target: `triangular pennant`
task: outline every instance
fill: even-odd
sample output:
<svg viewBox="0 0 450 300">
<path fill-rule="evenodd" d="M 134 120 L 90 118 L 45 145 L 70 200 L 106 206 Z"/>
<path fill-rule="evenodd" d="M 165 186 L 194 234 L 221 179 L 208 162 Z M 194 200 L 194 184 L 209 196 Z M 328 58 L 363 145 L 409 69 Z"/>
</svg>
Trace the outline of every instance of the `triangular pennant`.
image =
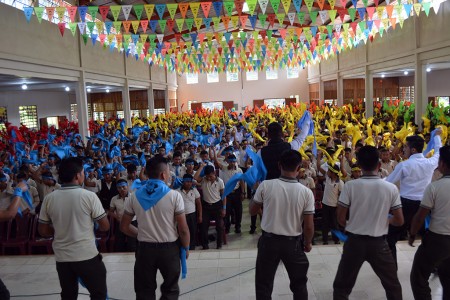
<svg viewBox="0 0 450 300">
<path fill-rule="evenodd" d="M 167 26 L 167 28 L 169 32 L 173 31 L 174 25 L 175 25 L 175 21 L 171 19 L 169 19 L 166 24 Z"/>
<path fill-rule="evenodd" d="M 135 21 L 131 21 L 131 23 L 133 30 L 134 33 L 137 34 L 139 27 L 140 21 L 138 20 L 133 20 Z"/>
<path fill-rule="evenodd" d="M 87 34 L 82 34 L 82 38 L 85 45 L 86 45 L 89 37 Z"/>
<path fill-rule="evenodd" d="M 101 45 L 105 45 L 104 44 L 106 38 L 106 35 L 104 34 L 100 34 L 99 37 Z"/>
<path fill-rule="evenodd" d="M 265 23 L 267 19 L 267 15 L 265 14 L 260 14 L 259 13 L 258 18 L 260 22 L 262 27 L 265 27 Z"/>
<path fill-rule="evenodd" d="M 73 36 L 75 36 L 77 25 L 77 23 L 69 23 L 68 26 L 69 24 L 69 28 Z"/>
<path fill-rule="evenodd" d="M 367 7 L 368 5 L 368 0 L 362 0 L 364 7 Z"/>
<path fill-rule="evenodd" d="M 300 24 L 303 25 L 305 24 L 305 13 L 303 12 L 299 12 L 297 15 L 298 19 Z"/>
<path fill-rule="evenodd" d="M 253 15 L 256 8 L 257 0 L 246 0 L 249 11 L 249 15 Z"/>
<path fill-rule="evenodd" d="M 321 17 L 322 24 L 324 24 L 328 18 L 328 13 L 325 9 L 324 11 L 319 11 L 320 19 Z"/>
<path fill-rule="evenodd" d="M 84 34 L 86 26 L 86 23 L 80 22 L 79 24 L 78 22 L 78 26 L 80 33 L 80 34 Z"/>
<path fill-rule="evenodd" d="M 156 4 L 155 7 L 155 9 L 160 19 L 163 19 L 164 18 L 164 14 L 166 7 L 166 5 L 164 4 Z"/>
<path fill-rule="evenodd" d="M 234 6 L 234 2 L 232 1 L 225 1 L 224 0 L 223 5 L 226 11 L 228 16 L 231 16 L 233 11 Z"/>
<path fill-rule="evenodd" d="M 373 16 L 376 8 L 374 7 L 367 7 L 366 9 L 367 11 L 368 19 L 371 20 L 373 19 Z"/>
<path fill-rule="evenodd" d="M 150 20 L 154 11 L 155 5 L 153 4 L 145 4 L 144 7 L 144 9 L 146 13 L 147 19 Z"/>
<path fill-rule="evenodd" d="M 76 13 L 78 8 L 79 7 L 73 6 L 69 6 L 71 7 L 67 7 L 67 11 L 70 19 L 72 23 L 75 22 Z"/>
<path fill-rule="evenodd" d="M 87 22 L 87 26 L 89 30 L 90 33 L 92 34 L 94 30 L 95 26 L 95 22 Z"/>
<path fill-rule="evenodd" d="M 26 7 L 24 6 L 23 8 L 26 19 L 28 23 L 30 22 L 32 14 L 33 14 L 34 8 L 32 7 Z"/>
<path fill-rule="evenodd" d="M 230 17 L 228 16 L 222 16 L 222 21 L 226 30 L 228 31 L 228 26 L 230 21 Z"/>
<path fill-rule="evenodd" d="M 315 25 L 313 24 L 316 24 L 316 20 L 318 15 L 318 11 L 312 11 L 310 12 L 311 24 Z"/>
<path fill-rule="evenodd" d="M 210 28 L 212 19 L 210 18 L 203 18 L 203 22 L 205 25 L 205 27 L 208 31 Z"/>
<path fill-rule="evenodd" d="M 323 9 L 325 3 L 325 0 L 317 0 L 317 4 L 319 5 L 320 10 L 324 10 Z"/>
<path fill-rule="evenodd" d="M 293 26 L 295 21 L 296 14 L 295 12 L 293 13 L 288 13 L 288 18 L 291 26 Z"/>
<path fill-rule="evenodd" d="M 280 0 L 270 0 L 270 2 L 275 14 L 278 13 L 278 9 L 280 4 Z"/>
<path fill-rule="evenodd" d="M 355 21 L 356 11 L 356 9 L 354 8 L 348 8 L 348 14 L 349 14 L 352 21 L 353 22 Z"/>
<path fill-rule="evenodd" d="M 223 3 L 220 1 L 216 2 L 214 2 L 212 3 L 214 10 L 216 14 L 216 17 L 220 17 L 221 16 Z"/>
<path fill-rule="evenodd" d="M 117 21 L 121 10 L 121 6 L 116 5 L 112 5 L 111 7 L 110 5 L 110 9 L 113 16 L 114 21 Z M 81 8 L 82 7 L 79 7 L 79 12 Z M 81 17 L 81 14 L 80 15 Z"/>
<path fill-rule="evenodd" d="M 99 34 L 102 33 L 103 33 L 104 25 L 104 23 L 102 22 L 95 22 L 96 27 Z"/>
<path fill-rule="evenodd" d="M 194 18 L 197 18 L 199 9 L 200 7 L 200 3 L 196 2 L 192 2 L 194 3 L 190 3 L 190 8 Z"/>
<path fill-rule="evenodd" d="M 311 10 L 314 0 L 305 0 L 305 2 L 309 12 L 311 13 Z"/>
<path fill-rule="evenodd" d="M 235 29 L 238 25 L 238 23 L 239 17 L 237 16 L 231 16 L 231 19 L 230 17 L 232 24 L 232 25 Z"/>
<path fill-rule="evenodd" d="M 90 16 L 91 14 L 92 20 L 95 20 L 97 15 L 98 10 L 98 6 L 88 6 L 88 12 Z"/>
<path fill-rule="evenodd" d="M 357 10 L 361 20 L 364 20 L 365 16 L 365 8 L 363 7 L 361 8 L 357 8 Z"/>
<path fill-rule="evenodd" d="M 173 20 L 175 16 L 176 12 L 178 8 L 178 4 L 176 3 L 168 3 L 167 6 L 167 8 L 169 12 L 171 19 Z"/>
<path fill-rule="evenodd" d="M 275 22 L 276 16 L 275 14 L 269 14 L 267 15 L 270 26 L 273 27 Z"/>
<path fill-rule="evenodd" d="M 393 5 L 388 5 L 386 6 L 385 7 L 386 11 L 389 18 L 393 17 L 392 16 L 393 11 L 394 7 Z"/>
<path fill-rule="evenodd" d="M 424 11 L 425 11 L 426 16 L 428 17 L 429 15 L 431 4 L 431 2 L 422 2 L 422 6 Z"/>
<path fill-rule="evenodd" d="M 194 19 L 191 18 L 187 18 L 186 20 L 185 18 L 185 22 L 187 27 L 189 31 L 192 31 L 192 27 L 194 23 Z"/>
<path fill-rule="evenodd" d="M 124 16 L 125 20 L 128 20 L 130 14 L 132 9 L 132 5 L 122 5 L 122 9 Z"/>
<path fill-rule="evenodd" d="M 103 21 L 105 22 L 107 16 L 109 11 L 109 6 L 99 6 L 99 11 Z"/>
<path fill-rule="evenodd" d="M 144 34 L 147 30 L 149 22 L 148 20 L 141 20 L 140 23 L 142 30 L 142 31 Z"/>
<path fill-rule="evenodd" d="M 254 30 L 256 25 L 257 17 L 256 15 L 253 15 L 249 16 L 249 19 L 253 30 Z"/>
<path fill-rule="evenodd" d="M 58 16 L 59 21 L 60 23 L 64 22 L 64 17 L 66 10 L 66 8 L 64 7 L 56 7 L 56 12 Z"/>
<path fill-rule="evenodd" d="M 395 19 L 397 18 L 390 18 L 391 27 L 395 30 L 397 20 Z"/>
<path fill-rule="evenodd" d="M 334 23 L 336 17 L 337 11 L 338 10 L 329 10 L 328 12 L 331 22 Z"/>
<path fill-rule="evenodd" d="M 133 5 L 133 8 L 137 19 L 140 20 L 141 20 L 142 14 L 144 10 L 144 5 L 140 4 L 136 4 L 138 5 Z"/>
<path fill-rule="evenodd" d="M 330 6 L 333 11 L 335 6 L 336 1 L 337 0 L 328 0 Z"/>
<path fill-rule="evenodd" d="M 53 22 L 53 19 L 55 11 L 55 7 L 45 7 L 46 13 L 47 13 L 48 21 Z"/>
<path fill-rule="evenodd" d="M 177 25 L 177 27 L 179 32 L 183 31 L 184 19 L 177 19 L 179 18 L 175 19 L 175 21 Z"/>
<path fill-rule="evenodd" d="M 120 21 L 114 21 L 113 24 L 114 28 L 116 31 L 116 33 L 120 33 L 121 31 L 122 22 Z"/>
<path fill-rule="evenodd" d="M 157 38 L 159 43 L 162 44 L 162 42 L 163 44 L 164 34 L 157 34 Z"/>
<path fill-rule="evenodd" d="M 283 24 L 285 17 L 285 13 L 278 13 L 276 14 L 278 21 L 279 24 Z"/>
<path fill-rule="evenodd" d="M 440 4 L 443 2 L 439 1 L 432 1 L 432 6 L 434 10 L 435 14 L 437 14 L 440 7 Z"/>
<path fill-rule="evenodd" d="M 293 3 L 297 13 L 300 13 L 302 2 L 302 0 L 292 0 Z"/>
<path fill-rule="evenodd" d="M 122 23 L 126 34 L 127 33 L 128 35 L 129 31 L 129 30 L 131 26 L 131 21 L 122 21 Z M 89 21 L 88 24 L 89 26 Z"/>
<path fill-rule="evenodd" d="M 194 20 L 196 27 L 197 31 L 200 30 L 203 23 L 203 18 L 195 18 Z"/>
<path fill-rule="evenodd" d="M 208 18 L 212 3 L 210 2 L 201 2 L 201 7 L 205 18 Z"/>
<path fill-rule="evenodd" d="M 245 28 L 247 20 L 249 16 L 247 15 L 241 15 L 239 18 L 241 25 L 242 28 Z"/>
<path fill-rule="evenodd" d="M 262 12 L 263 15 L 264 13 L 265 15 L 266 11 L 268 4 L 269 0 L 258 0 L 258 2 Z"/>
<path fill-rule="evenodd" d="M 421 11 L 422 6 L 421 3 L 417 3 L 413 4 L 413 6 L 416 16 L 419 16 Z"/>
<path fill-rule="evenodd" d="M 235 5 L 235 6 L 239 16 L 243 14 L 242 13 L 244 5 L 245 0 L 236 0 L 234 1 Z"/>
<path fill-rule="evenodd" d="M 90 38 L 91 36 L 91 41 L 94 46 L 95 46 L 98 36 L 99 35 L 95 34 L 91 33 L 91 34 Z"/>
<path fill-rule="evenodd" d="M 110 34 L 112 26 L 113 26 L 113 23 L 111 22 L 105 22 L 105 27 L 107 34 Z"/>
<path fill-rule="evenodd" d="M 291 2 L 291 0 L 281 0 L 282 4 L 286 14 L 288 14 L 290 8 Z"/>
<path fill-rule="evenodd" d="M 380 21 L 383 17 L 384 12 L 385 8 L 384 6 L 380 6 L 376 8 L 378 18 Z"/>
<path fill-rule="evenodd" d="M 403 7 L 404 5 L 404 9 L 406 13 L 407 17 L 409 17 L 411 13 L 412 8 L 412 4 L 404 4 Z"/>
<path fill-rule="evenodd" d="M 58 23 L 58 27 L 60 32 L 62 36 L 64 36 L 65 28 L 65 23 Z"/>
</svg>

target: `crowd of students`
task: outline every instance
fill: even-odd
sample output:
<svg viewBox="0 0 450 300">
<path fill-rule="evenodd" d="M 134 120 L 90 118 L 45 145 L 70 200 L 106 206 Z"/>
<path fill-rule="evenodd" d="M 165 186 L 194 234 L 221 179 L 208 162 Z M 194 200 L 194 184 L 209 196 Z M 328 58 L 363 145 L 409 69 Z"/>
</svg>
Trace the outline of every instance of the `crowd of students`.
<svg viewBox="0 0 450 300">
<path fill-rule="evenodd" d="M 97 194 L 102 207 L 112 219 L 119 223 L 126 216 L 126 225 L 116 226 L 114 251 L 136 251 L 137 246 L 140 212 L 130 205 L 143 184 L 149 195 L 150 181 L 164 179 L 169 188 L 178 192 L 177 196 L 172 195 L 175 211 L 180 210 L 176 199 L 182 199 L 186 225 L 190 232 L 187 250 L 195 250 L 197 246 L 209 249 L 208 227 L 213 219 L 216 227 L 216 249 L 222 248 L 224 232 L 228 234 L 234 225 L 235 234 L 241 233 L 243 199 L 251 199 L 259 184 L 250 185 L 243 178 L 225 192 L 227 183 L 238 174 L 244 174 L 256 163 L 249 153 L 258 153 L 267 169 L 266 180 L 280 177 L 279 159 L 284 150 L 292 149 L 301 154 L 301 161 L 296 180 L 313 192 L 316 209 L 321 208 L 322 244 L 328 244 L 330 235 L 335 244 L 339 243 L 339 197 L 347 184 L 361 177 L 362 170 L 356 159 L 358 151 L 365 146 L 375 146 L 380 154 L 380 166 L 377 175 L 392 183 L 401 184 L 400 195 L 408 201 L 420 201 L 427 183 L 442 177 L 438 169 L 439 148 L 447 141 L 447 129 L 445 119 L 434 119 L 435 107 L 423 119 L 422 130 L 415 124 L 409 107 L 399 103 L 392 103 L 376 108 L 376 116 L 366 119 L 361 105 L 340 107 L 295 105 L 284 108 L 269 109 L 265 107 L 248 110 L 241 114 L 224 111 L 202 111 L 161 115 L 151 119 L 133 118 L 133 128 L 126 128 L 123 120 L 90 123 L 91 136 L 86 141 L 69 126 L 56 130 L 52 128 L 36 132 L 11 126 L 2 135 L 2 144 L 0 180 L 0 210 L 9 211 L 18 189 L 27 183 L 29 197 L 23 197 L 18 209 L 21 214 L 39 214 L 44 199 L 61 188 L 58 167 L 65 158 L 76 157 L 82 160 L 84 176 L 81 184 L 84 189 Z M 403 162 L 412 155 L 421 153 L 423 148 L 429 157 L 426 169 L 417 169 L 422 193 L 419 200 L 407 193 L 415 188 L 413 187 L 404 193 L 407 172 Z M 407 231 L 418 205 L 408 211 L 408 223 L 392 235 L 389 244 L 394 254 L 396 241 L 407 236 Z M 169 172 L 150 175 L 147 163 L 156 157 L 156 166 L 167 163 Z M 256 232 L 256 214 L 263 214 L 262 209 L 254 210 L 249 230 L 252 235 Z M 155 183 L 154 189 L 169 191 Z M 95 218 L 104 218 L 97 208 Z M 413 154 L 403 148 L 415 149 Z M 277 141 L 289 141 L 288 146 Z M 40 217 L 40 222 L 45 223 L 46 219 Z"/>
</svg>

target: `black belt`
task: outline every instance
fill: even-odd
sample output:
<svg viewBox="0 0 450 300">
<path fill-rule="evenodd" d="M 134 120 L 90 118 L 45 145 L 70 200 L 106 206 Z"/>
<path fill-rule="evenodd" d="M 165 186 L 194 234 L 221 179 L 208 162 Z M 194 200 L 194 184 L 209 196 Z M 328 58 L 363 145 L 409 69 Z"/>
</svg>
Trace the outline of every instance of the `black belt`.
<svg viewBox="0 0 450 300">
<path fill-rule="evenodd" d="M 139 241 L 138 244 L 139 247 L 144 249 L 153 248 L 159 248 L 157 249 L 166 248 L 170 248 L 176 246 L 177 246 L 177 241 L 172 242 L 156 243 Z"/>
<path fill-rule="evenodd" d="M 300 240 L 302 236 L 303 235 L 295 236 L 289 236 L 279 235 L 262 231 L 262 236 L 267 237 L 265 238 L 270 238 L 284 240 L 289 240 L 293 241 L 296 240 Z"/>
<path fill-rule="evenodd" d="M 203 204 L 209 206 L 217 205 L 222 203 L 222 200 L 220 200 L 218 201 L 213 203 L 209 203 L 205 201 L 202 201 Z"/>
<path fill-rule="evenodd" d="M 382 240 L 385 239 L 385 236 L 381 236 L 377 237 L 366 235 L 360 235 L 349 232 L 347 232 L 347 235 L 350 237 L 351 236 L 355 238 L 362 239 L 369 239 L 374 240 L 378 239 Z"/>
</svg>

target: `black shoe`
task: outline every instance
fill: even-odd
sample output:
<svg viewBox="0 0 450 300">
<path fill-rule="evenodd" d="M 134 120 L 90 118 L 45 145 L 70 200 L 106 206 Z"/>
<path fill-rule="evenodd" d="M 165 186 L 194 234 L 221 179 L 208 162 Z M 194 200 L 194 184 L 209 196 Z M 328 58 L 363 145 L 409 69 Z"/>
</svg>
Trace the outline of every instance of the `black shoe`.
<svg viewBox="0 0 450 300">
<path fill-rule="evenodd" d="M 340 245 L 340 241 L 335 241 L 334 244 L 338 245 L 339 243 Z"/>
<path fill-rule="evenodd" d="M 203 250 L 208 250 L 209 248 L 209 246 L 207 245 L 205 246 L 203 246 Z"/>
<path fill-rule="evenodd" d="M 235 229 L 235 233 L 240 234 L 241 233 L 241 229 Z"/>
<path fill-rule="evenodd" d="M 256 230 L 254 229 L 252 229 L 248 232 L 251 234 L 255 234 Z"/>
</svg>

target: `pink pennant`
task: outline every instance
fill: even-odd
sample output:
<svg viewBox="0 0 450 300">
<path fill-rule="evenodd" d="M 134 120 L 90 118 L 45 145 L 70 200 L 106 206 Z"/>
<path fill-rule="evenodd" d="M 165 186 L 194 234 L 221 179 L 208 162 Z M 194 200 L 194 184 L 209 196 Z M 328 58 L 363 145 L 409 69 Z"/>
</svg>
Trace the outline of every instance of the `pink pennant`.
<svg viewBox="0 0 450 300">
<path fill-rule="evenodd" d="M 58 23 L 58 27 L 60 32 L 62 36 L 64 36 L 65 28 L 65 23 Z"/>
<path fill-rule="evenodd" d="M 77 10 L 77 6 L 70 6 L 72 7 L 67 7 L 67 11 L 70 19 L 72 23 L 76 21 L 75 20 Z"/>
</svg>

